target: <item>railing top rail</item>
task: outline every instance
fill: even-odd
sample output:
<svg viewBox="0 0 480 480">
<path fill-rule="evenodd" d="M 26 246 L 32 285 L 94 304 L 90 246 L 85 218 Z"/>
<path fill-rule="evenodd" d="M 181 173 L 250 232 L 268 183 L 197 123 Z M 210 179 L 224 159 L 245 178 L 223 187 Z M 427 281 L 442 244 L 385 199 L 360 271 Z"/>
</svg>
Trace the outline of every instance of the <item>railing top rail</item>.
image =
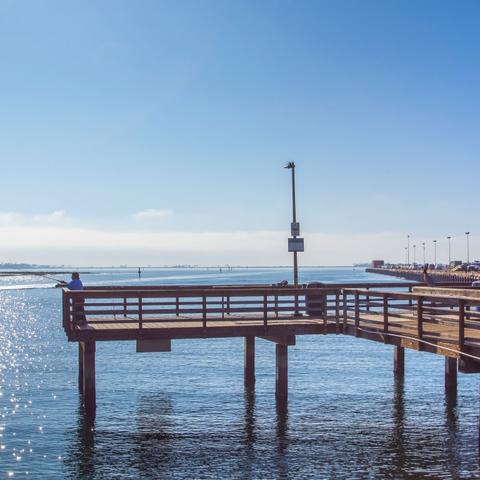
<svg viewBox="0 0 480 480">
<path fill-rule="evenodd" d="M 232 285 L 177 285 L 139 286 L 135 285 L 119 286 L 87 286 L 82 292 L 74 291 L 64 288 L 67 296 L 84 296 L 90 298 L 114 298 L 139 296 L 146 297 L 153 296 L 162 297 L 175 295 L 180 296 L 193 296 L 197 295 L 220 296 L 271 295 L 298 295 L 313 294 L 317 291 L 326 294 L 335 294 L 342 290 L 357 288 L 409 288 L 427 285 L 420 282 L 412 282 L 396 281 L 394 282 L 358 282 L 336 283 L 324 283 L 320 286 L 314 286 L 302 285 L 296 288 L 292 286 L 282 287 L 270 284 Z M 447 287 L 459 285 L 448 284 L 437 284 Z"/>
<path fill-rule="evenodd" d="M 421 299 L 431 299 L 435 301 L 441 300 L 450 301 L 457 301 L 461 300 L 472 305 L 480 305 L 480 299 L 476 299 L 469 296 L 441 295 L 413 292 L 412 293 L 404 292 L 379 291 L 363 289 L 346 289 L 347 293 L 366 295 L 372 297 L 376 296 L 384 298 L 397 299 L 412 299 L 416 300 Z"/>
<path fill-rule="evenodd" d="M 85 286 L 85 290 L 129 290 L 134 289 L 155 290 L 162 289 L 166 290 L 197 289 L 223 289 L 227 288 L 238 289 L 263 288 L 275 288 L 276 284 L 214 284 L 212 285 L 126 285 L 118 286 L 114 285 L 92 286 Z M 397 281 L 386 282 L 343 282 L 341 283 L 321 282 L 323 287 L 330 288 L 344 288 L 363 287 L 367 288 L 380 287 L 409 287 L 427 285 L 422 282 Z M 314 287 L 302 283 L 297 289 L 309 289 Z M 295 288 L 292 284 L 285 287 L 277 287 L 280 288 Z M 451 285 L 451 283 L 445 283 L 441 285 Z"/>
<path fill-rule="evenodd" d="M 261 295 L 274 296 L 300 296 L 320 294 L 333 294 L 337 293 L 339 289 L 335 288 L 315 287 L 304 289 L 289 287 L 256 287 L 254 288 L 243 288 L 239 289 L 229 288 L 225 289 L 219 288 L 213 289 L 209 288 L 205 289 L 181 289 L 177 290 L 173 289 L 160 289 L 156 290 L 152 289 L 135 288 L 118 290 L 85 290 L 81 291 L 75 290 L 63 289 L 64 294 L 68 297 L 99 298 L 109 298 L 160 297 L 197 297 L 201 296 L 212 297 L 227 296 L 234 297 L 263 296 Z"/>
</svg>

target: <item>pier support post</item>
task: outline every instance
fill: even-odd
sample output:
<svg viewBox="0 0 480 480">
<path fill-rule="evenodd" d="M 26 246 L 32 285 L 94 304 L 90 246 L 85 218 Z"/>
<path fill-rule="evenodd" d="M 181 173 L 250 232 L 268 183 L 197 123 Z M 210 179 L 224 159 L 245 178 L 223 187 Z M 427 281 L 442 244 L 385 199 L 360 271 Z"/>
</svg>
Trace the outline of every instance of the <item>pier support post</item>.
<svg viewBox="0 0 480 480">
<path fill-rule="evenodd" d="M 81 394 L 83 394 L 83 377 L 84 373 L 83 360 L 83 350 L 81 342 L 78 342 L 78 387 Z"/>
<path fill-rule="evenodd" d="M 245 339 L 244 365 L 244 379 L 245 387 L 253 387 L 255 383 L 255 336 L 246 336 Z"/>
<path fill-rule="evenodd" d="M 457 359 L 455 358 L 445 357 L 445 389 L 448 391 L 456 391 L 457 387 Z"/>
<path fill-rule="evenodd" d="M 276 400 L 286 404 L 288 397 L 288 346 L 280 344 L 276 344 Z"/>
<path fill-rule="evenodd" d="M 404 370 L 405 358 L 404 347 L 399 346 L 395 346 L 394 349 L 394 375 L 398 377 L 403 377 L 404 375 Z"/>
<path fill-rule="evenodd" d="M 88 416 L 95 416 L 96 402 L 95 367 L 95 341 L 88 341 L 86 342 L 82 342 L 83 352 L 83 399 L 86 412 Z"/>
</svg>

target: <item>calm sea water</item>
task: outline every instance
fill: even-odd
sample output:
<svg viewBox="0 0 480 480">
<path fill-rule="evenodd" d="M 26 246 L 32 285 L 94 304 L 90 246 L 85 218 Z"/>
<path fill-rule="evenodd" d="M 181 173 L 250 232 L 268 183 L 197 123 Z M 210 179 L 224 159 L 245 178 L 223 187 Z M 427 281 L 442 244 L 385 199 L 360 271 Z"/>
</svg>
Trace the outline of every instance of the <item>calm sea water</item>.
<svg viewBox="0 0 480 480">
<path fill-rule="evenodd" d="M 289 355 L 289 403 L 287 412 L 277 411 L 275 401 L 274 344 L 257 339 L 255 393 L 243 390 L 243 339 L 173 341 L 171 353 L 136 354 L 134 342 L 110 342 L 97 344 L 97 419 L 92 425 L 82 415 L 77 385 L 77 345 L 68 343 L 61 326 L 61 292 L 51 288 L 52 281 L 29 278 L 20 280 L 0 279 L 0 478 L 76 478 L 95 479 L 126 478 L 236 478 L 241 479 L 312 478 L 478 478 L 479 379 L 474 375 L 459 375 L 458 397 L 446 397 L 443 384 L 444 358 L 407 350 L 405 382 L 395 382 L 392 373 L 392 346 L 344 336 L 299 336 Z M 133 270 L 102 270 L 83 277 L 86 284 L 149 284 L 270 283 L 291 278 L 288 269 L 247 269 L 221 273 L 217 270 L 158 269 L 145 271 L 141 281 Z M 388 280 L 357 269 L 301 269 L 300 281 L 341 281 Z"/>
</svg>

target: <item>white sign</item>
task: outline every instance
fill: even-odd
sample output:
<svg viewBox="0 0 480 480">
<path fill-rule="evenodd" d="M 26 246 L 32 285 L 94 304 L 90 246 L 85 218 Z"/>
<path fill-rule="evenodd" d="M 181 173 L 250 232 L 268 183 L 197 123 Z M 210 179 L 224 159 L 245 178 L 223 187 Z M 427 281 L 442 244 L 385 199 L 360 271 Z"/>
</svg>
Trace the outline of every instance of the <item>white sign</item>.
<svg viewBox="0 0 480 480">
<path fill-rule="evenodd" d="M 304 239 L 302 238 L 289 238 L 288 241 L 288 251 L 291 252 L 303 252 L 304 250 Z"/>
<path fill-rule="evenodd" d="M 294 237 L 298 237 L 300 234 L 300 226 L 299 222 L 292 222 L 291 225 L 291 236 Z"/>
</svg>

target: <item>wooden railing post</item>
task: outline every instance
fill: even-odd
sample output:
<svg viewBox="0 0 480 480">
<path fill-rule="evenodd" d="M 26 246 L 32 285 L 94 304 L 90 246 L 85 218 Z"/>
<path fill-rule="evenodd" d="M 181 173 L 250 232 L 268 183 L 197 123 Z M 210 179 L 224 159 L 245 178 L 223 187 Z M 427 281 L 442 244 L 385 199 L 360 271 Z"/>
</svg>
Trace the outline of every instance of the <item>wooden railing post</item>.
<svg viewBox="0 0 480 480">
<path fill-rule="evenodd" d="M 388 327 L 389 314 L 388 307 L 388 298 L 386 294 L 384 294 L 383 297 L 383 311 L 384 335 L 385 333 L 384 342 L 386 342 L 387 341 Z"/>
<path fill-rule="evenodd" d="M 180 297 L 176 296 L 176 305 L 175 303 L 176 311 L 176 315 L 178 318 L 179 314 L 180 306 L 179 298 Z"/>
<path fill-rule="evenodd" d="M 275 295 L 275 315 L 277 319 L 279 315 L 278 309 L 279 305 L 278 300 L 278 295 Z"/>
<path fill-rule="evenodd" d="M 323 333 L 326 334 L 327 332 L 327 326 L 328 308 L 327 302 L 328 300 L 326 293 L 322 293 L 322 306 L 323 326 Z"/>
<path fill-rule="evenodd" d="M 299 306 L 299 299 L 298 295 L 295 295 L 295 316 L 299 316 L 300 315 Z"/>
<path fill-rule="evenodd" d="M 418 338 L 421 339 L 423 338 L 423 298 L 421 297 L 417 297 L 417 322 Z"/>
<path fill-rule="evenodd" d="M 340 304 L 339 306 L 340 300 L 340 295 L 338 290 L 336 290 L 335 295 L 335 312 L 336 330 L 336 334 L 338 334 L 339 333 L 340 325 L 339 326 L 340 320 Z"/>
<path fill-rule="evenodd" d="M 460 351 L 464 351 L 465 337 L 465 300 L 460 300 L 458 301 L 459 305 L 459 347 Z"/>
<path fill-rule="evenodd" d="M 267 295 L 264 295 L 263 298 L 263 309 L 264 325 L 265 329 L 267 326 L 268 313 L 267 308 Z"/>
<path fill-rule="evenodd" d="M 139 321 L 139 330 L 142 330 L 143 326 L 143 311 L 142 304 L 143 300 L 142 297 L 139 297 L 138 300 L 138 307 L 139 311 L 138 315 Z"/>
<path fill-rule="evenodd" d="M 128 298 L 124 297 L 123 302 L 123 317 L 126 318 L 127 318 L 127 299 Z"/>
<path fill-rule="evenodd" d="M 204 330 L 207 326 L 207 303 L 206 296 L 203 296 L 202 307 L 203 325 Z"/>
<path fill-rule="evenodd" d="M 344 334 L 346 331 L 348 314 L 348 297 L 346 292 L 344 290 L 342 294 L 343 310 L 343 324 Z"/>
<path fill-rule="evenodd" d="M 358 330 L 360 323 L 360 312 L 359 295 L 358 291 L 355 291 L 355 296 L 354 294 L 355 302 L 355 316 L 354 320 L 355 328 L 355 334 L 357 337 L 358 333 L 357 329 Z"/>
<path fill-rule="evenodd" d="M 366 303 L 366 311 L 368 312 L 370 311 L 370 307 L 369 303 L 370 301 L 370 297 L 367 292 L 365 297 Z M 369 289 L 369 288 L 367 287 L 366 289 L 368 293 Z"/>
</svg>

